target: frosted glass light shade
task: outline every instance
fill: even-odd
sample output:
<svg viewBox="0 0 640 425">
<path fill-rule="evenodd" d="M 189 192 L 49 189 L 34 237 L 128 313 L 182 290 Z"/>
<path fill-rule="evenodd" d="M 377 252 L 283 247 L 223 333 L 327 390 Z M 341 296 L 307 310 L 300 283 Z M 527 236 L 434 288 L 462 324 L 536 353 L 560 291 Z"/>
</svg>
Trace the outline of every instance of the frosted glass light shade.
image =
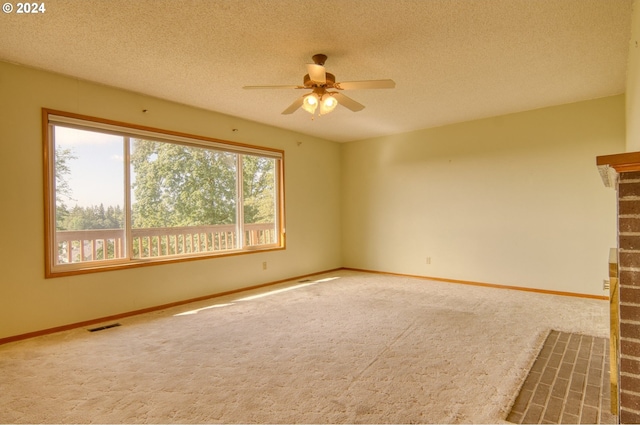
<svg viewBox="0 0 640 425">
<path fill-rule="evenodd" d="M 328 94 L 326 94 L 323 98 L 320 104 L 320 115 L 323 115 L 331 112 L 335 109 L 338 104 L 338 101 L 332 96 Z"/>
<path fill-rule="evenodd" d="M 304 98 L 303 105 L 302 103 L 302 108 L 306 111 L 312 114 L 314 114 L 319 102 L 317 97 L 314 92 Z"/>
</svg>

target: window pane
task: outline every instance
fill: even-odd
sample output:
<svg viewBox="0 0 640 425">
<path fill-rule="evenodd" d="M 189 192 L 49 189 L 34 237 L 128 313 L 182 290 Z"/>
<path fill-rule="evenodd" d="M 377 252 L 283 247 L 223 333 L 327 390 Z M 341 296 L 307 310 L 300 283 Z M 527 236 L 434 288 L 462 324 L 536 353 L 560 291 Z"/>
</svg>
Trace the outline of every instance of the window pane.
<svg viewBox="0 0 640 425">
<path fill-rule="evenodd" d="M 276 180 L 276 159 L 247 155 L 243 155 L 242 159 L 243 171 L 243 201 L 244 231 L 245 237 L 244 244 L 248 246 L 267 245 L 277 243 L 277 234 L 276 229 L 277 223 Z"/>
<path fill-rule="evenodd" d="M 54 152 L 55 221 L 57 254 L 55 258 L 56 264 L 77 263 L 88 261 L 103 261 L 126 257 L 124 214 L 124 173 L 123 138 L 98 132 L 55 126 L 53 130 Z"/>
<path fill-rule="evenodd" d="M 284 151 L 230 143 L 219 140 L 139 127 L 128 124 L 43 109 L 46 113 L 45 184 L 49 201 L 46 206 L 46 277 L 133 267 L 143 264 L 180 261 L 185 257 L 211 257 L 215 255 L 284 248 L 284 239 L 279 238 L 282 232 L 281 183 Z"/>
<path fill-rule="evenodd" d="M 237 154 L 199 147 L 138 139 L 131 139 L 132 228 L 133 258 L 144 258 L 238 249 L 236 222 Z"/>
</svg>

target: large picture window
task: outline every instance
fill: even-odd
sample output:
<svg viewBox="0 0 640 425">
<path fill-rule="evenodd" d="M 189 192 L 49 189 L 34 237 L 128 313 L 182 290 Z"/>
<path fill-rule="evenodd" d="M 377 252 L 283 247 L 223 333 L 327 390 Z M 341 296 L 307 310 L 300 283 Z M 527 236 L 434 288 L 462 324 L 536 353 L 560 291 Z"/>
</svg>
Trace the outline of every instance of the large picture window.
<svg viewBox="0 0 640 425">
<path fill-rule="evenodd" d="M 46 250 L 46 277 L 164 262 L 232 254 L 284 247 L 282 176 L 283 158 L 282 151 L 140 127 L 44 109 L 43 114 L 45 132 Z"/>
</svg>

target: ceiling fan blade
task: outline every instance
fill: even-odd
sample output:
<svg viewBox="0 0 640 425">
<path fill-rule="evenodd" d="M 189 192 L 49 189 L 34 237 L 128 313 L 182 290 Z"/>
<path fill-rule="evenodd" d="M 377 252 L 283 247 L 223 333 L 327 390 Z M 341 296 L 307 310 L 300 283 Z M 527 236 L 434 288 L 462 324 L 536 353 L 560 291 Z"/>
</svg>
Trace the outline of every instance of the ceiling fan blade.
<svg viewBox="0 0 640 425">
<path fill-rule="evenodd" d="M 282 112 L 282 114 L 291 114 L 294 112 L 303 105 L 304 97 L 305 96 L 302 96 L 294 101 L 291 105 Z"/>
<path fill-rule="evenodd" d="M 326 71 L 324 66 L 316 64 L 307 64 L 307 70 L 311 81 L 314 83 L 322 85 L 322 84 L 326 84 Z"/>
<path fill-rule="evenodd" d="M 336 92 L 331 92 L 332 96 L 337 100 L 339 104 L 349 109 L 354 112 L 360 111 L 365 108 L 365 106 L 346 96 L 340 93 Z"/>
<path fill-rule="evenodd" d="M 334 88 L 341 90 L 366 89 L 376 89 L 395 88 L 395 82 L 390 79 L 385 79 L 383 80 L 374 80 L 356 81 L 335 83 Z"/>
<path fill-rule="evenodd" d="M 305 88 L 304 86 L 292 85 L 270 85 L 268 86 L 243 86 L 243 89 L 298 89 Z"/>
</svg>

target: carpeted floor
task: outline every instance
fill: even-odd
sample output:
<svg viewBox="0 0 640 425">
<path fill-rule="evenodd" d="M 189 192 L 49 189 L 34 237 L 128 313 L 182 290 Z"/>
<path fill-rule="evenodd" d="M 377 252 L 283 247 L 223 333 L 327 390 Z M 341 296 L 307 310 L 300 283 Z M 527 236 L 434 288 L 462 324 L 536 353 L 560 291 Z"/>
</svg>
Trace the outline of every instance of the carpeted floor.
<svg viewBox="0 0 640 425">
<path fill-rule="evenodd" d="M 96 332 L 80 329 L 0 346 L 0 423 L 499 423 L 504 421 L 550 329 L 608 337 L 608 302 L 347 271 L 341 271 L 314 277 L 310 282 L 293 282 L 121 320 L 119 326 Z"/>
</svg>

